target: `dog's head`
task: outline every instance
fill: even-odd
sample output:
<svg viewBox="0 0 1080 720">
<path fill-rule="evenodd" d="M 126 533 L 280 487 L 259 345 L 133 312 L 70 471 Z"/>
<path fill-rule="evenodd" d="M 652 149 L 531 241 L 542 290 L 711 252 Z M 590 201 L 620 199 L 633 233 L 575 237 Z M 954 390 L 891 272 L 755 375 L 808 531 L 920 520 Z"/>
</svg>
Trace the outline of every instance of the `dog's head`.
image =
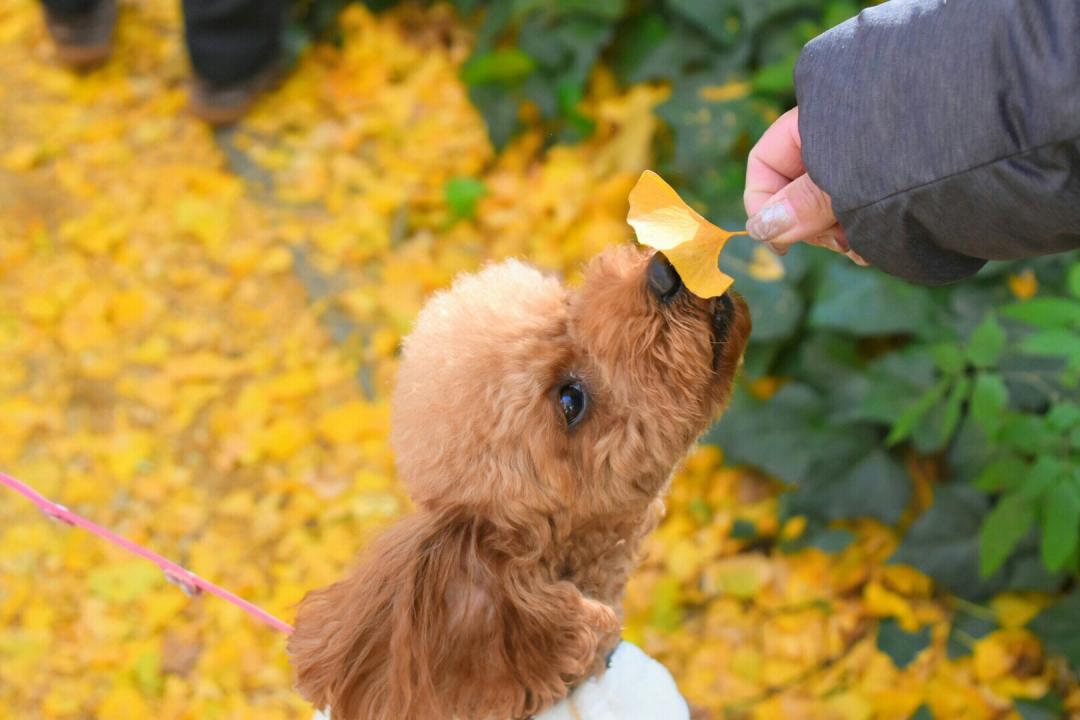
<svg viewBox="0 0 1080 720">
<path fill-rule="evenodd" d="M 577 581 L 581 554 L 559 547 L 593 541 L 592 554 L 602 554 L 616 538 L 580 539 L 597 528 L 641 517 L 664 488 L 673 468 L 727 401 L 750 329 L 749 313 L 738 295 L 703 301 L 687 292 L 674 268 L 660 255 L 625 246 L 605 253 L 589 264 L 583 286 L 575 290 L 517 261 L 502 262 L 462 279 L 429 301 L 405 345 L 394 401 L 392 437 L 399 473 L 419 509 L 377 541 L 352 578 L 307 596 L 290 643 L 301 692 L 318 706 L 332 706 L 335 720 L 410 718 L 506 719 L 534 714 L 566 694 L 567 688 L 594 669 L 598 650 L 619 630 L 611 598 L 593 598 Z"/>
<path fill-rule="evenodd" d="M 424 508 L 463 503 L 479 513 L 516 520 L 522 515 L 572 512 L 581 515 L 609 512 L 654 496 L 679 460 L 725 402 L 749 332 L 749 315 L 741 299 L 731 293 L 715 300 L 700 300 L 686 291 L 674 269 L 662 256 L 623 246 L 599 256 L 587 269 L 584 285 L 576 291 L 524 264 L 510 260 L 463 278 L 428 303 L 406 343 L 394 401 L 393 438 L 399 472 L 414 500 Z"/>
</svg>

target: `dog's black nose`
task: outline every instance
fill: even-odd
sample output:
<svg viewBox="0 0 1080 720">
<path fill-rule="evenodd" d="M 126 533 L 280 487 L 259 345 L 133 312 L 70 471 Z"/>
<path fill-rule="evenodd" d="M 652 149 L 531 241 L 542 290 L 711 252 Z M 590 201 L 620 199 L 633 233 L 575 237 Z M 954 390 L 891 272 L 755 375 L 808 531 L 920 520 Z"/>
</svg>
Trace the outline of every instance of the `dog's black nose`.
<svg viewBox="0 0 1080 720">
<path fill-rule="evenodd" d="M 664 301 L 670 300 L 682 287 L 682 281 L 676 270 L 662 253 L 656 252 L 650 260 L 647 269 L 647 280 L 649 288 L 659 300 Z"/>
</svg>

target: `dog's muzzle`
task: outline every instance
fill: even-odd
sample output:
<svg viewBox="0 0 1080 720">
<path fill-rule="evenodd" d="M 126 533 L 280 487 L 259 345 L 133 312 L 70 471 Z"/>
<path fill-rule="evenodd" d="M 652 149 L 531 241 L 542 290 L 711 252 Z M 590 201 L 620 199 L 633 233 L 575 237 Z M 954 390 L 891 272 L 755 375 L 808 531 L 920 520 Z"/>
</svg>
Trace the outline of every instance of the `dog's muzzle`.
<svg viewBox="0 0 1080 720">
<path fill-rule="evenodd" d="M 684 290 L 684 285 L 676 269 L 662 253 L 657 252 L 650 258 L 646 272 L 648 288 L 662 304 L 668 304 Z M 713 341 L 719 344 L 725 340 L 730 330 L 732 320 L 736 310 L 732 298 L 726 294 L 709 300 L 712 316 Z"/>
</svg>

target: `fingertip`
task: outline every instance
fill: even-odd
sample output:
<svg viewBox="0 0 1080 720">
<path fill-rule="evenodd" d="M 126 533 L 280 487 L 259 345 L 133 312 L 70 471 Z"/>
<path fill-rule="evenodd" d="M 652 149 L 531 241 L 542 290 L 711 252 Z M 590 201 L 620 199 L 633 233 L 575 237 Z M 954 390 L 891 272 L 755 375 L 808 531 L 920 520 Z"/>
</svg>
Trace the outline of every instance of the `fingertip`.
<svg viewBox="0 0 1080 720">
<path fill-rule="evenodd" d="M 856 264 L 863 267 L 870 267 L 870 263 L 863 258 L 859 254 L 852 250 L 848 250 L 845 254 L 850 260 Z"/>
<path fill-rule="evenodd" d="M 774 202 L 767 203 L 756 213 L 748 219 L 746 229 L 751 238 L 760 241 L 774 241 L 795 226 L 796 220 L 794 209 L 786 199 L 782 197 Z"/>
</svg>

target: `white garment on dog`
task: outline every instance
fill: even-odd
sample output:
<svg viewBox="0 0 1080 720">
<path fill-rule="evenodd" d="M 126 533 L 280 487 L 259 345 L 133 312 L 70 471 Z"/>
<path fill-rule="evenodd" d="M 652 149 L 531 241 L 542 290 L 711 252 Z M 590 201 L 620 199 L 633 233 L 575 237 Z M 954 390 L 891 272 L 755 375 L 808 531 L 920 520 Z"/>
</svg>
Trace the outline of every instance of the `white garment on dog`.
<svg viewBox="0 0 1080 720">
<path fill-rule="evenodd" d="M 689 720 L 689 707 L 679 692 L 672 676 L 664 666 L 644 653 L 641 649 L 623 640 L 612 655 L 609 668 L 602 677 L 590 679 L 575 689 L 571 695 L 540 715 L 534 720 Z M 330 720 L 329 714 L 317 713 L 314 720 Z"/>
<path fill-rule="evenodd" d="M 689 720 L 689 707 L 679 691 L 671 674 L 662 664 L 650 657 L 634 644 L 624 641 L 616 648 L 610 660 L 610 667 L 602 677 L 590 679 L 575 689 L 570 696 L 536 718 L 536 720 Z"/>
</svg>

